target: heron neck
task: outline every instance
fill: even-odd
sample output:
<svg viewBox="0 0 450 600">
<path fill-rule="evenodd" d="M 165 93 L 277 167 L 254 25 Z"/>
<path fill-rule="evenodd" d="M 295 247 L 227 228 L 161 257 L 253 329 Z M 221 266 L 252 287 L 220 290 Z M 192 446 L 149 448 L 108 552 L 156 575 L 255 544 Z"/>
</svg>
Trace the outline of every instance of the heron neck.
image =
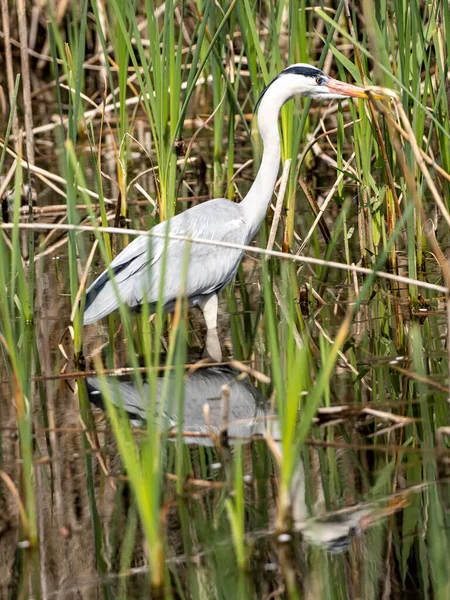
<svg viewBox="0 0 450 600">
<path fill-rule="evenodd" d="M 241 204 L 245 220 L 249 227 L 247 243 L 253 238 L 259 229 L 266 215 L 272 197 L 278 174 L 281 156 L 280 147 L 280 139 L 278 127 L 278 118 L 281 107 L 291 96 L 282 86 L 278 86 L 279 80 L 274 80 L 262 98 L 258 113 L 258 127 L 263 143 L 263 155 L 261 164 L 253 184 Z"/>
</svg>

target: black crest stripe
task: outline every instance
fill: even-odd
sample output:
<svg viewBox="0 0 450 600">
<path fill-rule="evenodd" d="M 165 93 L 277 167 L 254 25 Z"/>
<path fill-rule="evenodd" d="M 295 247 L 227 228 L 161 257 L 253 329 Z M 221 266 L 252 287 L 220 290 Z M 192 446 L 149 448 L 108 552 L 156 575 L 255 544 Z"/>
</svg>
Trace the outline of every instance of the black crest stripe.
<svg viewBox="0 0 450 600">
<path fill-rule="evenodd" d="M 310 66 L 306 65 L 294 65 L 289 67 L 282 72 L 282 74 L 293 74 L 302 75 L 308 77 L 316 77 L 325 75 L 321 70 L 315 67 Z"/>
</svg>

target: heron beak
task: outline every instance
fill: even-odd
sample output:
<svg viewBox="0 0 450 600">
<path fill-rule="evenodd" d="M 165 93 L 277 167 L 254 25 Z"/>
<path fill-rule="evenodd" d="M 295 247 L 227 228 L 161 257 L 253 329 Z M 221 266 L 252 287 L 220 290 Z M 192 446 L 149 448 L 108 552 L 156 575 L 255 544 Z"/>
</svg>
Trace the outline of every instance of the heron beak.
<svg viewBox="0 0 450 600">
<path fill-rule="evenodd" d="M 326 83 L 326 87 L 333 93 L 348 97 L 368 98 L 368 96 L 363 89 L 354 85 L 348 84 L 332 78 L 329 78 Z"/>
</svg>

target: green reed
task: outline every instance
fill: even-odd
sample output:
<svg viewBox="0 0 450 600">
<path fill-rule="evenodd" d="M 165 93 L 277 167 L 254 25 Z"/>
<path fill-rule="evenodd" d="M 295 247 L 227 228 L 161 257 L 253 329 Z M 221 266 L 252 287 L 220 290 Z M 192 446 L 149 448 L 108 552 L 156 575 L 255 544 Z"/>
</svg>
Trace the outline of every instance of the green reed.
<svg viewBox="0 0 450 600">
<path fill-rule="evenodd" d="M 34 317 L 33 280 L 27 280 L 28 271 L 22 259 L 21 243 L 25 239 L 20 236 L 18 227 L 23 179 L 22 158 L 22 140 L 18 139 L 18 154 L 14 176 L 14 198 L 12 210 L 12 220 L 15 225 L 9 248 L 0 235 L 0 255 L 2 264 L 0 282 L 1 345 L 7 373 L 11 383 L 12 399 L 15 409 L 20 448 L 22 486 L 18 490 L 18 501 L 20 505 L 20 536 L 24 546 L 18 551 L 20 558 L 27 567 L 18 576 L 19 582 L 18 586 L 23 594 L 28 584 L 27 576 L 29 576 L 36 593 L 40 595 L 39 566 L 39 537 L 37 512 L 34 491 L 35 477 L 33 465 L 33 457 L 32 414 L 30 408 L 32 404 L 33 390 L 32 378 L 34 366 L 33 340 L 34 332 Z M 20 76 L 16 76 L 15 84 L 0 162 L 0 173 L 3 167 L 13 119 L 18 99 Z M 34 238 L 29 236 L 27 249 L 32 259 Z M 0 439 L 3 446 L 3 435 Z M 35 270 L 28 269 L 33 274 Z"/>
</svg>

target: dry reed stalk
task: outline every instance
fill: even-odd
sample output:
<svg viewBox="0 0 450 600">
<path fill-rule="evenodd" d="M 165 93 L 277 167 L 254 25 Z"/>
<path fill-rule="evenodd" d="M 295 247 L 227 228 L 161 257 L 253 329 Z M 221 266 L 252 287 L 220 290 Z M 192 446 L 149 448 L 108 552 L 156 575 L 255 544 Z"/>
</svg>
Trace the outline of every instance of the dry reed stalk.
<svg viewBox="0 0 450 600">
<path fill-rule="evenodd" d="M 354 367 L 341 350 L 338 351 L 339 356 L 346 366 L 355 376 L 359 377 L 359 371 Z M 317 328 L 327 341 L 331 344 L 333 343 L 331 338 L 326 332 L 318 320 L 314 318 L 314 323 Z M 371 391 L 372 388 L 365 382 L 361 380 L 364 386 Z"/>
<path fill-rule="evenodd" d="M 298 182 L 306 198 L 315 217 L 320 213 L 320 209 L 316 201 L 311 192 L 305 179 L 300 175 Z M 326 219 L 322 218 L 318 221 L 318 225 L 324 239 L 327 244 L 331 241 L 331 235 L 325 220 Z M 302 244 L 302 240 L 296 231 L 294 229 L 294 236 L 299 246 Z"/>
<path fill-rule="evenodd" d="M 299 161 L 298 172 L 310 150 L 317 156 L 321 158 L 324 153 L 318 143 L 322 138 L 327 138 L 331 135 L 338 132 L 338 128 L 336 127 L 326 130 L 323 130 L 323 118 L 321 120 L 321 124 L 312 133 L 307 135 L 307 139 L 308 143 L 302 152 Z M 355 125 L 356 124 L 361 122 L 360 118 L 342 125 L 344 130 Z M 354 168 L 350 165 L 348 169 L 353 175 L 358 176 L 358 174 Z M 337 162 L 332 159 L 331 158 L 333 167 L 337 169 Z M 330 114 L 334 112 L 331 108 L 326 111 L 326 114 Z M 323 132 L 318 135 L 318 133 L 322 128 Z"/>
<path fill-rule="evenodd" d="M 21 60 L 22 80 L 24 107 L 24 112 L 26 139 L 26 149 L 27 161 L 32 164 L 35 164 L 32 108 L 31 97 L 31 90 L 28 51 L 28 39 L 26 13 L 24 0 L 17 0 L 17 12 L 19 29 L 20 51 Z"/>
<path fill-rule="evenodd" d="M 3 196 L 6 192 L 9 193 L 7 190 L 9 184 L 12 180 L 16 171 L 17 161 L 18 160 L 14 159 L 12 164 L 7 173 L 3 178 L 0 185 L 0 198 L 3 198 Z"/>
<path fill-rule="evenodd" d="M 54 506 L 54 511 L 56 523 L 59 530 L 64 524 L 64 514 L 61 465 L 61 454 L 58 439 L 55 432 L 56 424 L 55 400 L 54 387 L 50 380 L 44 380 L 45 393 L 46 397 L 47 414 L 49 430 L 48 435 L 51 448 L 52 456 L 54 460 L 51 467 L 52 471 L 52 475 Z M 39 319 L 38 325 L 38 329 L 40 333 L 39 352 L 42 367 L 44 371 L 50 373 L 52 370 L 52 363 L 49 339 L 48 324 L 45 320 Z M 38 264 L 36 282 L 37 302 L 39 306 L 43 306 L 44 291 L 42 271 L 43 261 Z"/>
<path fill-rule="evenodd" d="M 56 8 L 55 21 L 58 26 L 64 17 L 67 10 L 69 4 L 69 0 L 59 0 L 61 1 L 51 4 L 56 4 Z M 50 45 L 48 36 L 40 53 L 48 56 Z M 37 69 L 38 71 L 42 70 L 45 66 L 47 61 L 44 59 L 40 59 L 37 64 Z M 18 1 L 23 2 L 23 0 Z"/>
<path fill-rule="evenodd" d="M 8 474 L 1 470 L 0 471 L 0 477 L 3 481 L 5 488 L 7 488 L 17 504 L 17 508 L 19 513 L 22 525 L 24 532 L 27 532 L 29 528 L 29 523 L 26 509 L 19 492 L 16 486 Z"/>
<path fill-rule="evenodd" d="M 39 536 L 38 540 L 39 548 L 39 578 L 41 591 L 44 598 L 48 598 L 48 584 L 47 580 L 48 576 L 48 572 L 45 568 L 47 561 L 47 551 L 49 546 L 47 536 L 49 533 L 45 526 L 45 516 L 46 510 L 45 503 L 39 502 L 37 505 L 37 517 Z M 35 465 L 34 474 L 35 479 L 36 495 L 38 497 L 44 497 L 44 490 L 47 483 L 43 473 L 43 466 L 39 465 Z M 57 459 L 54 464 L 58 463 Z"/>
<path fill-rule="evenodd" d="M 32 7 L 31 11 L 31 15 L 29 33 L 29 40 L 28 45 L 30 50 L 34 50 L 36 44 L 40 15 L 42 11 L 46 9 L 46 0 L 35 0 Z"/>
<path fill-rule="evenodd" d="M 2 19 L 3 23 L 4 43 L 5 58 L 7 78 L 9 105 L 12 106 L 14 94 L 14 74 L 12 58 L 10 33 L 8 0 L 1 0 Z M 12 125 L 12 131 L 15 138 L 15 143 L 16 151 L 18 143 L 17 138 L 19 128 L 17 114 L 15 110 Z"/>
<path fill-rule="evenodd" d="M 277 284 L 275 282 L 273 285 L 273 292 L 278 305 L 280 307 L 281 313 L 284 319 L 289 323 L 289 310 Z M 304 344 L 301 336 L 296 325 L 293 323 L 291 323 L 291 332 L 294 338 L 296 344 L 299 349 L 304 349 Z M 268 255 L 266 255 L 266 260 L 268 259 Z"/>
<path fill-rule="evenodd" d="M 97 29 L 95 39 L 95 53 L 98 57 L 101 68 L 101 70 L 98 74 L 99 92 L 103 91 L 102 95 L 106 94 L 107 86 L 107 75 L 106 60 L 101 41 L 100 31 Z M 106 44 L 107 35 L 105 7 L 103 2 L 100 0 L 95 0 L 97 9 L 100 29 Z"/>
</svg>

